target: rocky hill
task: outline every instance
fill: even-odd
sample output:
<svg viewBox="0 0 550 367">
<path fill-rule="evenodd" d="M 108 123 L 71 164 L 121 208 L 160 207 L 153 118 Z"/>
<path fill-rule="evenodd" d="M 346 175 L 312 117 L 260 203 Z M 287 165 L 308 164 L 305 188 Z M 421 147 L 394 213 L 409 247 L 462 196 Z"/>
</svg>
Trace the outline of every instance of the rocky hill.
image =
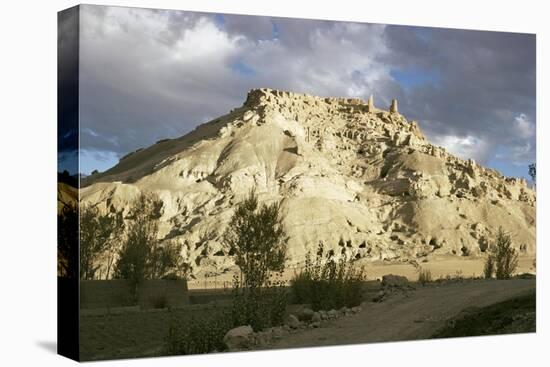
<svg viewBox="0 0 550 367">
<path fill-rule="evenodd" d="M 376 109 L 372 99 L 326 98 L 267 89 L 251 90 L 243 105 L 227 114 L 197 127 L 194 131 L 180 138 L 163 140 L 148 148 L 128 154 L 113 169 L 84 178 L 81 193 L 82 202 L 100 206 L 101 210 L 126 210 L 131 200 L 143 191 L 155 191 L 164 203 L 159 234 L 163 240 L 177 241 L 185 245 L 182 255 L 198 270 L 207 267 L 223 270 L 232 265 L 229 249 L 223 247 L 220 238 L 236 204 L 254 187 L 263 202 L 279 202 L 288 236 L 289 265 L 303 262 L 305 253 L 316 248 L 320 241 L 341 253 L 342 249 L 365 261 L 421 261 L 437 255 L 481 257 L 500 226 L 511 233 L 515 244 L 522 254 L 533 254 L 535 250 L 535 194 L 522 179 L 508 178 L 471 160 L 463 160 L 428 142 L 415 121 L 409 121 L 398 112 L 396 100 L 388 110 Z"/>
</svg>

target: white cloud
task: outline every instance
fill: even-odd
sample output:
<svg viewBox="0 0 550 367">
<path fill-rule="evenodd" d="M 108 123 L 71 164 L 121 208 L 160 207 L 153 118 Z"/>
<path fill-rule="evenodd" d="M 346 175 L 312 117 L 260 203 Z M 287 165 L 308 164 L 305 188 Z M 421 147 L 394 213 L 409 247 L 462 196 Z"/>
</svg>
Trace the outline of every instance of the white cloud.
<svg viewBox="0 0 550 367">
<path fill-rule="evenodd" d="M 497 159 L 506 160 L 517 166 L 525 166 L 535 160 L 535 152 L 532 145 L 529 141 L 525 141 L 524 144 L 516 145 L 512 146 L 507 149 L 504 149 L 504 152 L 495 155 Z"/>
<path fill-rule="evenodd" d="M 245 38 L 241 36 L 230 37 L 227 33 L 220 31 L 211 20 L 204 17 L 201 17 L 194 27 L 189 29 L 183 33 L 183 37 L 177 40 L 171 51 L 175 59 L 180 62 L 191 63 L 196 65 L 205 62 L 210 62 L 218 60 L 225 60 L 237 51 L 239 41 Z"/>
<path fill-rule="evenodd" d="M 465 136 L 446 135 L 442 136 L 436 136 L 432 138 L 435 144 L 445 147 L 450 152 L 463 159 L 472 159 L 480 163 L 485 163 L 488 159 L 490 144 L 486 141 L 480 138 L 470 135 Z"/>
<path fill-rule="evenodd" d="M 308 21 L 296 19 L 278 19 L 281 33 L 267 37 L 269 27 L 264 25 L 261 39 L 257 38 L 244 27 L 224 28 L 212 15 L 183 12 L 157 11 L 135 8 L 83 6 L 81 17 L 81 78 L 82 124 L 98 134 L 83 136 L 82 143 L 85 148 L 124 153 L 152 143 L 161 138 L 182 135 L 204 121 L 206 116 L 218 116 L 243 102 L 247 91 L 253 88 L 266 87 L 327 96 L 352 96 L 365 98 L 372 93 L 378 96 L 385 95 L 384 87 L 392 82 L 389 64 L 378 61 L 388 50 L 382 40 L 385 27 L 381 25 Z M 98 140 L 98 136 L 111 138 Z"/>
<path fill-rule="evenodd" d="M 213 14 L 117 7 L 84 6 L 81 15 L 81 124 L 97 134 L 83 134 L 81 142 L 86 149 L 121 154 L 149 145 L 162 138 L 181 136 L 209 118 L 221 115 L 243 102 L 247 91 L 253 88 L 267 87 L 326 96 L 345 96 L 366 98 L 373 93 L 377 107 L 389 106 L 390 98 L 399 98 L 400 111 L 409 118 L 418 120 L 431 141 L 444 146 L 459 156 L 486 163 L 504 146 L 507 151 L 534 157 L 535 136 L 534 111 L 534 37 L 521 35 L 437 29 L 424 30 L 430 37 L 422 37 L 417 28 L 297 19 L 224 15 L 222 21 Z M 416 69 L 429 75 L 436 74 L 441 78 L 436 85 L 424 85 L 403 89 L 400 84 L 414 83 Z M 392 76 L 395 70 L 405 71 L 401 78 Z M 460 55 L 472 62 L 464 62 Z"/>
<path fill-rule="evenodd" d="M 535 124 L 529 120 L 525 114 L 522 113 L 514 118 L 514 128 L 519 137 L 525 139 L 535 136 Z"/>
</svg>

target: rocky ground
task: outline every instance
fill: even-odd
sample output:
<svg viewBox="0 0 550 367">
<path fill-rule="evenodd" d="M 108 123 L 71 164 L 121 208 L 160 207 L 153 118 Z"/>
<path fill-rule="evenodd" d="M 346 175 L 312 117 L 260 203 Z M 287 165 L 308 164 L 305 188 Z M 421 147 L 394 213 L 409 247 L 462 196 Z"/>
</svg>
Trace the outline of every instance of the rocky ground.
<svg viewBox="0 0 550 367">
<path fill-rule="evenodd" d="M 421 287 L 413 291 L 398 292 L 387 298 L 382 302 L 365 302 L 362 306 L 361 312 L 337 319 L 324 322 L 317 328 L 300 329 L 270 343 L 266 348 L 272 349 L 277 348 L 311 347 L 316 346 L 426 339 L 430 338 L 445 325 L 448 320 L 454 317 L 467 308 L 476 307 L 480 308 L 535 292 L 535 279 L 514 279 L 510 280 L 466 281 Z"/>
</svg>

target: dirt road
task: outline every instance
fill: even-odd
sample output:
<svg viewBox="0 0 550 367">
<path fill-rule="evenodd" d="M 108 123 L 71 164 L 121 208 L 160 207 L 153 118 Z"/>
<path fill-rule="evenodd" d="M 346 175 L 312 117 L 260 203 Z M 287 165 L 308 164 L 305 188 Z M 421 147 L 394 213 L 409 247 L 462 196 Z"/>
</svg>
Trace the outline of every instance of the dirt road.
<svg viewBox="0 0 550 367">
<path fill-rule="evenodd" d="M 535 279 L 514 279 L 501 281 L 470 281 L 437 287 L 433 286 L 424 287 L 405 295 L 396 295 L 381 303 L 364 302 L 361 313 L 330 322 L 317 329 L 307 329 L 286 336 L 282 339 L 271 344 L 269 348 L 284 348 L 314 346 L 424 339 L 428 338 L 443 325 L 444 321 L 456 315 L 461 311 L 471 306 L 482 307 L 524 294 L 535 289 Z"/>
</svg>

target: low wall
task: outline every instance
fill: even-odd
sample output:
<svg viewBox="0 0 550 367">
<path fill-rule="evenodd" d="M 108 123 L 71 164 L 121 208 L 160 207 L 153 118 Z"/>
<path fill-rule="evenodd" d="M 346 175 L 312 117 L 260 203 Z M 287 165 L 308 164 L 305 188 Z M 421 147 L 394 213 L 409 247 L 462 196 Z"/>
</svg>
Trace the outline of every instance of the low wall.
<svg viewBox="0 0 550 367">
<path fill-rule="evenodd" d="M 127 307 L 135 305 L 133 297 L 133 288 L 132 283 L 128 280 L 84 280 L 80 282 L 80 309 L 108 308 Z M 137 297 L 137 302 L 140 307 L 144 309 L 151 308 L 174 307 L 181 307 L 189 304 L 189 298 L 187 284 L 186 280 L 156 280 L 146 280 L 138 286 Z"/>
</svg>

